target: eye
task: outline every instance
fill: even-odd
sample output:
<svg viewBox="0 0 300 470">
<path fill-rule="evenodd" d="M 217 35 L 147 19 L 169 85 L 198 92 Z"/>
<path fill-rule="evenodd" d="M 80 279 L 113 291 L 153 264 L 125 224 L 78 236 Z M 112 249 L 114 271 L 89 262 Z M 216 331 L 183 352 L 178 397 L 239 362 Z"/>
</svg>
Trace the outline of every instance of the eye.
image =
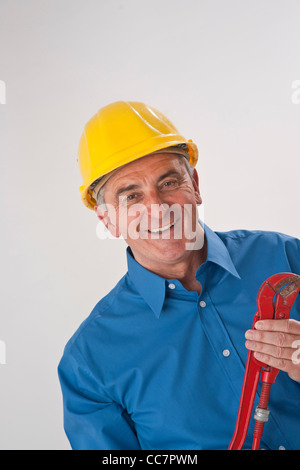
<svg viewBox="0 0 300 470">
<path fill-rule="evenodd" d="M 122 196 L 121 201 L 121 205 L 126 206 L 132 203 L 134 203 L 138 200 L 139 196 L 137 193 L 130 193 L 130 194 Z"/>
<path fill-rule="evenodd" d="M 133 193 L 128 195 L 123 195 L 119 197 L 119 203 L 121 206 L 125 206 L 129 204 L 131 202 L 135 200 L 137 194 Z"/>
<path fill-rule="evenodd" d="M 163 189 L 168 188 L 166 189 L 170 188 L 173 188 L 178 186 L 178 181 L 176 180 L 169 180 L 165 181 L 162 185 L 162 187 Z"/>
</svg>

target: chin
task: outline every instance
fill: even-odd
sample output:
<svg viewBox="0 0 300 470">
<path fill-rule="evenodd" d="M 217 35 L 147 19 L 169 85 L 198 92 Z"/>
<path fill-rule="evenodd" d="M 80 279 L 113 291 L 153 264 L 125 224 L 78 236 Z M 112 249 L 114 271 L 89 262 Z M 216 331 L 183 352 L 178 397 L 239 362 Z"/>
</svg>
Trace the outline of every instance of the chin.
<svg viewBox="0 0 300 470">
<path fill-rule="evenodd" d="M 179 260 L 185 257 L 188 252 L 186 248 L 186 243 L 182 240 L 158 240 L 153 247 L 153 253 L 162 261 L 170 261 L 174 262 L 175 260 Z M 148 251 L 148 255 L 151 249 L 149 246 Z"/>
</svg>

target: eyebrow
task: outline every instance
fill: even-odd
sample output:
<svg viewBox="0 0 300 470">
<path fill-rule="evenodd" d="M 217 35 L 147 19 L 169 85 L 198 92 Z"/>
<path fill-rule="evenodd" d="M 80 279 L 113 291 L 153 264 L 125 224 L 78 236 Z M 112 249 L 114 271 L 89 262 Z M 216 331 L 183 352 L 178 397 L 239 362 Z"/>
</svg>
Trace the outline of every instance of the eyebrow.
<svg viewBox="0 0 300 470">
<path fill-rule="evenodd" d="M 172 176 L 182 177 L 181 173 L 174 169 L 170 169 L 170 170 L 166 172 L 157 179 L 157 183 L 159 183 L 159 182 L 167 177 Z"/>
<path fill-rule="evenodd" d="M 138 189 L 142 186 L 135 184 L 129 184 L 131 185 L 124 186 L 118 189 L 115 195 L 115 199 L 118 200 L 121 195 L 127 192 L 133 190 Z M 177 171 L 178 170 L 172 169 L 164 173 L 165 174 L 160 175 L 156 181 L 156 183 L 158 183 L 164 179 L 170 176 L 175 176 L 179 177 L 183 176 Z"/>
<path fill-rule="evenodd" d="M 133 184 L 119 188 L 115 195 L 115 199 L 118 200 L 119 196 L 126 192 L 139 188 L 139 185 Z"/>
</svg>

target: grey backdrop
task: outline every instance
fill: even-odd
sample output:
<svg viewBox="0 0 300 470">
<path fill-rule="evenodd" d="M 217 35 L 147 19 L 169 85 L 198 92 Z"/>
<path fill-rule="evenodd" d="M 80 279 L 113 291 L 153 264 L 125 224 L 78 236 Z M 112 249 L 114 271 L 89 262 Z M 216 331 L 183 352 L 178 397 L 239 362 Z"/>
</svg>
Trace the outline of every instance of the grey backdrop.
<svg viewBox="0 0 300 470">
<path fill-rule="evenodd" d="M 215 231 L 239 228 L 276 230 L 300 237 L 299 209 L 300 85 L 299 46 L 300 40 L 300 3 L 295 0 L 27 0 L 0 0 L 0 54 L 1 194 L 1 232 L 0 403 L 0 449 L 70 449 L 63 430 L 61 393 L 57 377 L 57 366 L 66 342 L 98 301 L 111 289 L 126 270 L 125 245 L 123 240 L 98 240 L 96 216 L 82 205 L 78 188 L 81 183 L 76 158 L 78 143 L 84 124 L 102 106 L 118 99 L 143 101 L 163 111 L 187 138 L 192 138 L 198 145 L 200 153 L 198 168 L 204 205 L 203 218 Z"/>
</svg>

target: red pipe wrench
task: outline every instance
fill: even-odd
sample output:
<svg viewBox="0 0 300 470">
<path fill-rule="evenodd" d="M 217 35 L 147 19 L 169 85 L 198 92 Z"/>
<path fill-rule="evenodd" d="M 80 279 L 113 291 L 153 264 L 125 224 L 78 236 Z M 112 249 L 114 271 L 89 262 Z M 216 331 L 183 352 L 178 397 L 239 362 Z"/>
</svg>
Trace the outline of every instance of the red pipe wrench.
<svg viewBox="0 0 300 470">
<path fill-rule="evenodd" d="M 249 351 L 248 354 L 241 395 L 238 413 L 235 430 L 230 444 L 228 450 L 238 450 L 242 449 L 247 433 L 259 380 L 261 372 L 262 385 L 259 404 L 254 413 L 255 424 L 252 450 L 258 450 L 265 422 L 268 421 L 269 411 L 267 407 L 269 399 L 270 390 L 272 383 L 275 383 L 279 370 L 257 360 L 253 355 L 253 351 Z M 273 319 L 288 319 L 294 302 L 300 290 L 300 276 L 292 273 L 280 273 L 272 276 L 263 283 L 258 292 L 257 299 L 257 311 L 254 318 L 252 329 L 258 320 Z"/>
</svg>

